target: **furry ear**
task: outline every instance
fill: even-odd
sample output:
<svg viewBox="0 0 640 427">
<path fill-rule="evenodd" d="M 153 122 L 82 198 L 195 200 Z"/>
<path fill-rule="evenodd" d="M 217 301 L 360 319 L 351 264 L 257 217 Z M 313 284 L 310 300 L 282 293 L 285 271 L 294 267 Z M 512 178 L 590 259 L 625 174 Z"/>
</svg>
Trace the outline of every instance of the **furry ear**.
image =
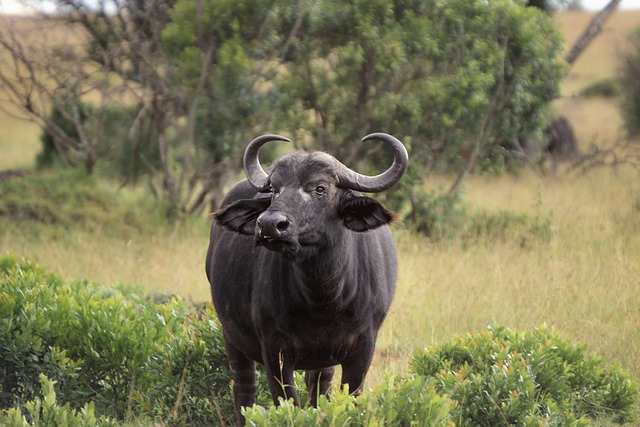
<svg viewBox="0 0 640 427">
<path fill-rule="evenodd" d="M 393 219 L 393 215 L 388 211 L 377 201 L 369 197 L 357 195 L 348 192 L 341 200 L 340 215 L 343 219 L 345 226 L 350 229 L 359 232 L 371 230 L 390 223 Z"/>
<path fill-rule="evenodd" d="M 253 235 L 257 217 L 268 208 L 271 202 L 271 197 L 261 197 L 254 199 L 245 199 L 236 201 L 213 214 L 214 221 L 221 226 L 229 230 L 245 235 Z"/>
</svg>

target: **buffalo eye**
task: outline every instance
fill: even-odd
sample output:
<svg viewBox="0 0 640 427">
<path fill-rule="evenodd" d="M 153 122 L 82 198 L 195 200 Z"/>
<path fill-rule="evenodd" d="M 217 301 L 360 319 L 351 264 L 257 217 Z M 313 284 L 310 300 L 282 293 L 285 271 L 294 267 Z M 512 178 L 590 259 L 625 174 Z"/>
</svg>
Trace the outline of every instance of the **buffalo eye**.
<svg viewBox="0 0 640 427">
<path fill-rule="evenodd" d="M 326 188 L 322 185 L 318 185 L 317 187 L 316 185 L 315 191 L 318 196 L 321 196 L 325 194 L 326 192 Z"/>
</svg>

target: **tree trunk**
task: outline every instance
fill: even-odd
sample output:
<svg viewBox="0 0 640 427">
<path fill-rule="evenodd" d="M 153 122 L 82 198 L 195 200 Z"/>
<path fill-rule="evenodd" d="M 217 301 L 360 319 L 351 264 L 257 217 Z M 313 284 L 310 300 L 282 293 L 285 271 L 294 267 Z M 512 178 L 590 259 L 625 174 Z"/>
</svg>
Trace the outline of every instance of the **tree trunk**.
<svg viewBox="0 0 640 427">
<path fill-rule="evenodd" d="M 594 17 L 580 38 L 579 38 L 565 57 L 566 62 L 570 65 L 573 64 L 578 57 L 588 45 L 602 30 L 603 25 L 615 10 L 621 1 L 622 0 L 611 0 L 606 7 L 597 14 Z"/>
</svg>

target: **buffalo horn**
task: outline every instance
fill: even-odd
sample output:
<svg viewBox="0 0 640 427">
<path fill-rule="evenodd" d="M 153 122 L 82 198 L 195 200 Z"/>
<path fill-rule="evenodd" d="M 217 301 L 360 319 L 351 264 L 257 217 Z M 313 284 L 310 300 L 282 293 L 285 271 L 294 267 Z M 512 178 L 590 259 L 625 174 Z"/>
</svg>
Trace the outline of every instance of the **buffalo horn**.
<svg viewBox="0 0 640 427">
<path fill-rule="evenodd" d="M 268 181 L 268 176 L 261 166 L 259 160 L 258 153 L 261 146 L 270 141 L 285 141 L 290 142 L 290 139 L 283 136 L 271 134 L 267 134 L 258 137 L 251 141 L 245 150 L 243 162 L 246 175 L 249 182 L 258 192 L 266 192 L 269 190 Z"/>
<path fill-rule="evenodd" d="M 373 133 L 364 137 L 361 141 L 376 140 L 381 140 L 393 150 L 394 160 L 391 166 L 384 172 L 375 176 L 369 176 L 358 173 L 338 162 L 338 172 L 339 185 L 343 187 L 358 191 L 369 192 L 381 192 L 390 188 L 396 184 L 402 177 L 408 165 L 408 155 L 404 146 L 397 138 L 385 133 Z"/>
<path fill-rule="evenodd" d="M 408 165 L 408 155 L 404 146 L 397 138 L 385 133 L 373 133 L 364 137 L 361 141 L 380 140 L 392 148 L 394 155 L 394 160 L 391 166 L 384 172 L 375 176 L 363 175 L 352 170 L 336 160 L 337 166 L 338 184 L 342 187 L 365 192 L 381 192 L 392 187 L 401 179 Z M 269 190 L 267 174 L 260 165 L 258 154 L 260 147 L 270 141 L 291 141 L 287 138 L 279 135 L 268 134 L 257 137 L 249 143 L 244 154 L 244 169 L 249 182 L 258 192 L 265 192 Z"/>
</svg>

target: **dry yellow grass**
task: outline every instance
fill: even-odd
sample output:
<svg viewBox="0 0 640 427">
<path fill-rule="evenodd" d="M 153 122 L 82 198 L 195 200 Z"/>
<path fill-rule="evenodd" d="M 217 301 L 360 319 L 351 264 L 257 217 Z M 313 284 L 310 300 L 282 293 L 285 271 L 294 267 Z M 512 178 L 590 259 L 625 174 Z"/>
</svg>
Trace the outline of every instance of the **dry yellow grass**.
<svg viewBox="0 0 640 427">
<path fill-rule="evenodd" d="M 0 109 L 0 170 L 15 168 L 28 168 L 34 166 L 34 160 L 40 148 L 39 135 L 38 137 L 39 130 L 38 126 L 31 122 L 21 119 L 17 119 L 15 116 Z"/>
<path fill-rule="evenodd" d="M 397 232 L 401 267 L 399 289 L 387 322 L 383 328 L 371 380 L 376 383 L 385 372 L 404 369 L 411 353 L 418 346 L 444 341 L 453 334 L 478 330 L 493 321 L 516 328 L 530 329 L 543 324 L 553 326 L 569 339 L 588 344 L 591 351 L 605 356 L 608 362 L 619 362 L 637 376 L 640 371 L 640 302 L 637 291 L 640 281 L 640 213 L 638 206 L 640 188 L 636 171 L 619 171 L 601 170 L 575 181 L 542 180 L 533 175 L 517 178 L 508 177 L 488 180 L 473 176 L 467 183 L 466 196 L 471 205 L 490 211 L 506 210 L 534 215 L 551 213 L 553 234 L 550 240 L 510 241 L 464 246 L 458 243 L 434 244 L 403 232 Z"/>
</svg>

